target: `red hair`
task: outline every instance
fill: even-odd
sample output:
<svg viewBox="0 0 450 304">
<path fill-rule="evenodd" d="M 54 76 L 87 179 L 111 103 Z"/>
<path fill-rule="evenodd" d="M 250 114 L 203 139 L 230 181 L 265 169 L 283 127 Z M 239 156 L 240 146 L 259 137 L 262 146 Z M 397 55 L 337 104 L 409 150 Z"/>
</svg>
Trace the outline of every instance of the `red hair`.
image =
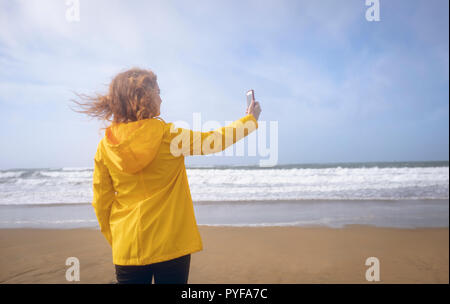
<svg viewBox="0 0 450 304">
<path fill-rule="evenodd" d="M 157 84 L 157 76 L 150 70 L 146 70 L 137 68 L 133 68 L 115 76 L 109 86 L 109 91 L 107 95 L 96 94 L 96 96 L 90 96 L 82 94 L 76 94 L 83 102 L 73 100 L 80 108 L 77 112 L 83 113 L 98 119 L 110 121 L 115 123 L 130 122 L 145 119 L 152 118 L 158 115 L 159 88 Z"/>
</svg>

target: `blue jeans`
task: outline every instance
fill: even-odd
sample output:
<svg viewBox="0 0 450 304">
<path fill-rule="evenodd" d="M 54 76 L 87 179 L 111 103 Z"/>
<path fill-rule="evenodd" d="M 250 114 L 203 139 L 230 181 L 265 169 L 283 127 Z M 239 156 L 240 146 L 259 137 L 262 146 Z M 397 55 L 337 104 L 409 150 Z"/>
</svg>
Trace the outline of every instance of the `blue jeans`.
<svg viewBox="0 0 450 304">
<path fill-rule="evenodd" d="M 155 284 L 187 284 L 189 273 L 191 255 L 190 254 L 167 261 L 145 265 L 115 265 L 117 283 L 121 284 L 151 284 L 153 276 L 154 278 Z"/>
</svg>

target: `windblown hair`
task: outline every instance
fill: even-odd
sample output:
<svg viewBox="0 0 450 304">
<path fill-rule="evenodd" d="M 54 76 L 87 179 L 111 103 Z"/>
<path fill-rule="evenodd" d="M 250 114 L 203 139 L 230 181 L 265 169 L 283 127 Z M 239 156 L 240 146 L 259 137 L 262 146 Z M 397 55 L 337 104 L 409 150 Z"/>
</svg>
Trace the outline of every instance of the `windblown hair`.
<svg viewBox="0 0 450 304">
<path fill-rule="evenodd" d="M 109 86 L 109 91 L 107 95 L 96 94 L 95 96 L 91 96 L 83 94 L 76 94 L 82 101 L 71 100 L 78 105 L 80 109 L 75 111 L 86 114 L 92 117 L 116 123 L 129 122 L 155 117 L 159 114 L 157 105 L 159 92 L 157 84 L 157 76 L 150 70 L 146 70 L 137 68 L 133 68 L 115 76 Z"/>
</svg>

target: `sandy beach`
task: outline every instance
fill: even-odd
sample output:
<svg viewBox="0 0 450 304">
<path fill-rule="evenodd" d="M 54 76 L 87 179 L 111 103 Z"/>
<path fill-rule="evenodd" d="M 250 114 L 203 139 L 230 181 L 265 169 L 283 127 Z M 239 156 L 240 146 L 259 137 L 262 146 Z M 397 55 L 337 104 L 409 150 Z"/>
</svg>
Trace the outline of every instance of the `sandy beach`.
<svg viewBox="0 0 450 304">
<path fill-rule="evenodd" d="M 380 262 L 380 283 L 449 283 L 449 228 L 397 229 L 355 225 L 339 229 L 320 227 L 219 227 L 199 226 L 205 250 L 192 255 L 189 283 L 375 283 L 366 281 L 365 274 L 368 267 L 364 264 L 368 257 L 377 257 Z M 67 258 L 73 256 L 80 260 L 80 283 L 116 283 L 110 248 L 98 229 L 70 229 L 66 230 L 46 229 L 0 229 L 0 283 L 68 283 L 65 278 L 66 267 L 65 262 Z"/>
</svg>

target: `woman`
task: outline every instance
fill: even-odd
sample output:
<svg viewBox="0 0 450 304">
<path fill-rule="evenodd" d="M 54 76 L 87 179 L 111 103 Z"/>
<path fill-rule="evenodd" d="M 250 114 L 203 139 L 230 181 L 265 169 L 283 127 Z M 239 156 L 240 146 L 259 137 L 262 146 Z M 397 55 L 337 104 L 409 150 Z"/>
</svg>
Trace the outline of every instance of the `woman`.
<svg viewBox="0 0 450 304">
<path fill-rule="evenodd" d="M 172 123 L 166 123 L 159 117 L 161 101 L 157 77 L 152 71 L 134 68 L 117 75 L 110 84 L 108 95 L 91 97 L 80 95 L 84 102 L 76 102 L 82 109 L 78 111 L 103 120 L 112 121 L 99 144 L 94 160 L 93 188 L 94 194 L 92 203 L 103 235 L 112 247 L 113 262 L 115 266 L 118 283 L 151 283 L 153 276 L 155 283 L 187 283 L 190 265 L 190 254 L 202 250 L 202 243 L 196 222 L 184 161 L 184 155 L 212 153 L 223 150 L 258 128 L 257 120 L 261 111 L 259 103 L 254 100 L 247 110 L 247 115 L 227 126 L 210 132 L 195 132 L 191 130 L 175 128 Z"/>
</svg>

